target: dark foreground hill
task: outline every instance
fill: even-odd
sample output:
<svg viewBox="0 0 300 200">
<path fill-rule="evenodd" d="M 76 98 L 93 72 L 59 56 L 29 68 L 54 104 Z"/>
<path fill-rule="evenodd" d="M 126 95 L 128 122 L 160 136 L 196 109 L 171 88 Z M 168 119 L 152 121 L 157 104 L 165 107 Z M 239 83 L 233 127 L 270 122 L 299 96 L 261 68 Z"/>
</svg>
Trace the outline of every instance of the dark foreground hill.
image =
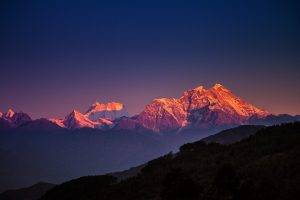
<svg viewBox="0 0 300 200">
<path fill-rule="evenodd" d="M 26 188 L 24 188 L 13 190 L 8 190 L 0 194 L 0 199 L 3 200 L 35 200 L 39 198 L 47 191 L 54 187 L 56 185 L 49 183 L 41 182 Z"/>
<path fill-rule="evenodd" d="M 194 199 L 220 200 L 225 199 L 281 199 L 297 199 L 300 194 L 300 188 L 299 184 L 300 180 L 300 123 L 285 124 L 280 126 L 274 126 L 261 129 L 254 135 L 249 138 L 233 144 L 227 145 L 223 145 L 215 143 L 207 143 L 201 141 L 184 145 L 180 148 L 180 152 L 174 155 L 169 154 L 149 162 L 141 171 L 138 175 L 119 182 L 113 176 L 98 176 L 84 177 L 67 182 L 55 187 L 44 195 L 41 199 L 46 200 L 59 199 L 63 200 L 74 199 L 89 200 L 87 199 L 117 200 L 124 199 L 128 200 L 157 199 L 171 200 Z"/>
<path fill-rule="evenodd" d="M 251 135 L 255 134 L 257 131 L 265 127 L 266 126 L 258 125 L 243 125 L 241 126 L 229 129 L 224 130 L 218 133 L 207 137 L 202 139 L 203 141 L 208 142 L 213 142 L 223 144 L 230 144 L 236 142 L 237 142 L 250 136 Z"/>
</svg>

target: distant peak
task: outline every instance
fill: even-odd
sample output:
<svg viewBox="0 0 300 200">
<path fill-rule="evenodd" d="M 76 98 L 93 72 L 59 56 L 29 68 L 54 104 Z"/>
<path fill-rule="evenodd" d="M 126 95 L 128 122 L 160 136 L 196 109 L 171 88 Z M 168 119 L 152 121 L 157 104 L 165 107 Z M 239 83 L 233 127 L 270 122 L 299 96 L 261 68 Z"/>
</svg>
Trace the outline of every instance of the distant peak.
<svg viewBox="0 0 300 200">
<path fill-rule="evenodd" d="M 163 98 L 156 98 L 152 100 L 154 101 L 167 101 L 171 98 L 161 97 Z"/>
<path fill-rule="evenodd" d="M 166 104 L 170 102 L 176 101 L 176 99 L 174 98 L 156 98 L 152 100 L 154 101 L 152 102 L 162 103 Z"/>
<path fill-rule="evenodd" d="M 230 90 L 226 88 L 226 87 L 219 83 L 216 83 L 212 88 L 212 89 L 219 90 L 228 90 L 228 91 Z"/>
<path fill-rule="evenodd" d="M 192 90 L 200 91 L 205 90 L 204 86 L 201 85 L 197 87 Z"/>
<path fill-rule="evenodd" d="M 218 83 L 216 83 L 213 87 L 213 88 L 217 88 L 224 87 L 222 84 Z"/>
<path fill-rule="evenodd" d="M 116 102 L 101 103 L 96 101 L 90 108 L 88 111 L 89 112 L 94 110 L 95 111 L 101 111 L 106 110 L 108 111 L 121 110 L 125 107 L 124 106 L 122 103 Z"/>
<path fill-rule="evenodd" d="M 215 83 L 213 87 L 211 88 L 214 89 L 221 89 L 219 88 L 224 89 L 228 89 L 226 87 L 219 83 Z M 206 91 L 205 87 L 201 85 L 198 86 L 193 89 L 187 91 Z"/>
<path fill-rule="evenodd" d="M 75 110 L 71 110 L 73 111 L 69 114 L 72 116 L 82 115 L 83 114 L 78 111 L 74 109 Z"/>
<path fill-rule="evenodd" d="M 118 102 L 112 102 L 104 103 L 96 102 L 85 112 L 85 116 L 92 121 L 97 122 L 99 118 L 104 118 L 110 120 L 114 120 L 123 116 L 128 116 L 128 114 L 125 107 L 122 103 Z"/>
<path fill-rule="evenodd" d="M 96 101 L 96 102 L 92 104 L 92 106 L 96 106 L 101 104 L 100 103 Z"/>
<path fill-rule="evenodd" d="M 10 107 L 5 114 L 5 117 L 10 118 L 12 118 L 15 113 Z"/>
<path fill-rule="evenodd" d="M 14 110 L 11 108 L 10 107 L 7 111 L 7 113 L 14 113 Z"/>
</svg>

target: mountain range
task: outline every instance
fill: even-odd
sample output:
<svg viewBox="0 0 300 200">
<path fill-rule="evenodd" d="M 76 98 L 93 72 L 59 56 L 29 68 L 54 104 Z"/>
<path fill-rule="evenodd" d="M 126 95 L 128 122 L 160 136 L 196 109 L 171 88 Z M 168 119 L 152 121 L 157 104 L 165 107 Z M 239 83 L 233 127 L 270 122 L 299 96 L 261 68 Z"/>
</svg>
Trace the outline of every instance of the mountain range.
<svg viewBox="0 0 300 200">
<path fill-rule="evenodd" d="M 300 121 L 300 116 L 282 115 L 274 115 L 269 112 L 250 104 L 233 94 L 230 90 L 219 84 L 215 84 L 213 87 L 206 89 L 202 86 L 186 91 L 178 98 L 158 98 L 149 103 L 142 112 L 134 116 L 129 116 L 125 106 L 121 103 L 114 102 L 106 103 L 97 102 L 92 105 L 84 113 L 74 110 L 63 119 L 51 118 L 32 119 L 28 114 L 21 112 L 16 112 L 10 109 L 6 112 L 0 114 L 0 161 L 1 165 L 0 176 L 0 192 L 10 188 L 19 188 L 34 184 L 42 180 L 55 184 L 81 176 L 101 174 L 124 170 L 139 165 L 172 151 L 176 153 L 181 145 L 199 140 L 210 135 L 220 132 L 219 134 L 205 140 L 209 141 L 213 140 L 222 143 L 227 144 L 233 141 L 237 141 L 256 132 L 257 128 L 251 126 L 238 128 L 238 134 L 228 135 L 226 131 L 219 132 L 226 129 L 237 127 L 241 125 L 260 125 L 268 126 L 287 122 Z M 235 129 L 228 132 L 234 132 Z"/>
<path fill-rule="evenodd" d="M 117 130 L 148 131 L 156 133 L 177 132 L 184 132 L 188 130 L 194 130 L 223 129 L 245 124 L 252 124 L 271 125 L 280 122 L 288 122 L 300 120 L 300 116 L 282 115 L 274 115 L 245 101 L 241 98 L 235 95 L 228 89 L 222 85 L 217 83 L 213 87 L 206 89 L 201 86 L 185 91 L 180 98 L 158 98 L 149 103 L 142 112 L 134 116 L 130 117 L 124 105 L 118 102 L 101 103 L 97 102 L 90 106 L 85 113 L 74 110 L 63 119 L 44 119 L 32 120 L 28 114 L 21 112 L 14 112 L 11 108 L 5 113 L 0 113 L 0 128 L 10 128 L 27 127 L 44 128 L 51 127 L 72 129 L 87 128 L 94 128 L 104 130 Z"/>
</svg>

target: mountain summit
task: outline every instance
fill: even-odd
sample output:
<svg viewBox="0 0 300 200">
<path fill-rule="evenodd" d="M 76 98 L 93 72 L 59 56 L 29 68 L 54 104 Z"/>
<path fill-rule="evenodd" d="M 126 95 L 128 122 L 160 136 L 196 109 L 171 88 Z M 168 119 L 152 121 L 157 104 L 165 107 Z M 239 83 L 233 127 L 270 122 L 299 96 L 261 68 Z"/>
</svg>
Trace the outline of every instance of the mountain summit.
<svg viewBox="0 0 300 200">
<path fill-rule="evenodd" d="M 85 114 L 82 113 L 76 110 L 73 110 L 69 115 L 64 118 L 66 119 L 50 119 L 50 121 L 61 127 L 66 128 L 72 129 L 85 128 L 90 128 L 107 129 L 112 127 L 113 125 L 113 121 L 120 118 L 125 116 L 128 117 L 128 114 L 123 104 L 114 102 L 105 103 L 101 103 L 97 102 L 90 106 L 90 107 Z"/>
<path fill-rule="evenodd" d="M 8 127 L 17 127 L 22 124 L 28 122 L 32 120 L 28 114 L 21 112 L 15 112 L 13 109 L 9 108 L 6 113 L 0 113 L 0 117 L 1 121 L 0 126 L 4 124 Z"/>
<path fill-rule="evenodd" d="M 10 107 L 5 114 L 4 113 L 5 118 L 9 119 L 13 117 L 15 114 L 15 113 Z"/>
<path fill-rule="evenodd" d="M 94 128 L 94 123 L 81 113 L 79 111 L 73 110 L 65 119 L 63 122 L 64 126 L 71 129 L 87 127 Z"/>
<path fill-rule="evenodd" d="M 206 89 L 202 86 L 196 88 L 191 90 L 186 91 L 180 99 L 181 102 L 184 106 L 187 111 L 195 110 L 207 107 L 211 110 L 220 111 L 233 115 L 237 115 L 247 117 L 254 115 L 263 116 L 269 115 L 266 111 L 258 108 L 246 102 L 242 99 L 233 94 L 229 89 L 220 84 L 215 84 L 212 88 Z M 203 88 L 200 91 L 199 88 Z"/>
<path fill-rule="evenodd" d="M 181 97 L 177 99 L 173 98 L 163 98 L 155 99 L 149 104 L 145 108 L 142 112 L 133 119 L 136 125 L 144 127 L 147 129 L 157 132 L 173 131 L 178 129 L 185 128 L 205 129 L 214 127 L 238 125 L 241 124 L 246 123 L 249 118 L 255 116 L 259 118 L 270 114 L 266 111 L 256 107 L 233 94 L 229 89 L 218 83 L 206 90 L 203 86 L 201 86 L 185 91 Z"/>
<path fill-rule="evenodd" d="M 102 118 L 110 120 L 114 120 L 124 116 L 128 117 L 129 116 L 127 111 L 122 103 L 116 102 L 103 103 L 95 102 L 88 110 L 85 115 L 91 120 L 94 121 L 100 119 L 98 118 Z"/>
</svg>

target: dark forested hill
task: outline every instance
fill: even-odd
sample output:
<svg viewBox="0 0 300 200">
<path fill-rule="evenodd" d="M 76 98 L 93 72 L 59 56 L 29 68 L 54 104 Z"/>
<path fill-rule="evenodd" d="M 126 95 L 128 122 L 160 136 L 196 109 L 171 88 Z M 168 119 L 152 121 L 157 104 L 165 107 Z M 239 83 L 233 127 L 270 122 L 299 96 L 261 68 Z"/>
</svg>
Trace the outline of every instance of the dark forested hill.
<svg viewBox="0 0 300 200">
<path fill-rule="evenodd" d="M 259 130 L 265 127 L 266 126 L 256 125 L 243 125 L 238 127 L 225 130 L 213 135 L 207 137 L 202 139 L 203 141 L 208 142 L 214 142 L 222 144 L 228 144 L 236 142 L 246 138 L 254 134 Z"/>
<path fill-rule="evenodd" d="M 41 199 L 46 200 L 59 199 L 63 200 L 70 199 L 95 199 L 110 200 L 114 199 L 118 200 L 123 199 L 129 200 L 156 199 L 168 200 L 199 199 L 213 200 L 232 199 L 259 199 L 263 200 L 268 199 L 278 200 L 287 199 L 293 200 L 299 198 L 300 164 L 300 123 L 292 123 L 279 126 L 274 126 L 261 129 L 254 135 L 249 138 L 227 146 L 215 143 L 207 143 L 201 141 L 184 145 L 180 148 L 180 152 L 174 155 L 169 154 L 149 162 L 141 171 L 138 175 L 119 182 L 113 176 L 100 176 L 84 177 L 70 181 L 55 187 L 44 195 Z"/>
<path fill-rule="evenodd" d="M 41 182 L 26 188 L 24 188 L 13 190 L 8 190 L 0 194 L 0 199 L 3 200 L 35 200 L 41 197 L 47 191 L 54 187 L 56 185 L 49 183 Z"/>
</svg>

